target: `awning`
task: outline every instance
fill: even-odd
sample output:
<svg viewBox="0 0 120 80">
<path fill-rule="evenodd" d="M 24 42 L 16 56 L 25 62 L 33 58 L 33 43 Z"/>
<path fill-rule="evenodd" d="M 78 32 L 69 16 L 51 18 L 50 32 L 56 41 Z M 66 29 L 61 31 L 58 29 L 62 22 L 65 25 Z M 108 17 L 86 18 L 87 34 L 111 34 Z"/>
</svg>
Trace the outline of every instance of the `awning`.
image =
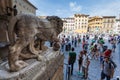
<svg viewBox="0 0 120 80">
<path fill-rule="evenodd" d="M 87 33 L 87 30 L 77 29 L 75 30 L 74 31 L 74 32 L 79 33 Z"/>
</svg>

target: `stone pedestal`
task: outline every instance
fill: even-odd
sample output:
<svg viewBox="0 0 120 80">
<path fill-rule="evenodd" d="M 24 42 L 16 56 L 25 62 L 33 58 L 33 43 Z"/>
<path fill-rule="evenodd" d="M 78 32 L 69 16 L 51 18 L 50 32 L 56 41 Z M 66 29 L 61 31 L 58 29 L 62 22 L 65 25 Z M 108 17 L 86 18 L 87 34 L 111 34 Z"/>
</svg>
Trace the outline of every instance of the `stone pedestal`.
<svg viewBox="0 0 120 80">
<path fill-rule="evenodd" d="M 61 55 L 61 52 L 57 51 L 52 51 L 52 49 L 50 49 L 46 51 L 43 55 L 46 60 L 44 61 L 37 61 L 36 59 L 32 59 L 25 61 L 30 65 L 21 70 L 17 72 L 9 72 L 8 68 L 7 70 L 5 66 L 7 65 L 7 62 L 2 63 L 0 66 L 0 80 L 63 80 L 63 62 L 64 58 L 62 53 Z"/>
</svg>

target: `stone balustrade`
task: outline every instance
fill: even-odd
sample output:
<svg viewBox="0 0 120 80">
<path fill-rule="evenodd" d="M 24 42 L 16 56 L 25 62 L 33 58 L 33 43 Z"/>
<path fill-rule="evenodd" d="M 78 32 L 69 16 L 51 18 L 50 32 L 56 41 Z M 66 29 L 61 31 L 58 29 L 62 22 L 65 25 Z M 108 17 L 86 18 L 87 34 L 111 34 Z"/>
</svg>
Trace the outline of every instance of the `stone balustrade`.
<svg viewBox="0 0 120 80">
<path fill-rule="evenodd" d="M 9 64 L 6 62 L 5 62 L 1 64 L 0 65 L 0 80 L 63 80 L 63 62 L 64 58 L 62 53 L 61 55 L 61 52 L 57 51 L 52 51 L 54 50 L 50 49 L 48 50 L 42 55 L 45 60 L 43 61 L 38 61 L 35 59 L 31 59 L 24 62 L 27 62 L 29 65 L 28 66 L 21 70 L 17 72 L 9 72 L 9 70 L 5 67 Z"/>
</svg>

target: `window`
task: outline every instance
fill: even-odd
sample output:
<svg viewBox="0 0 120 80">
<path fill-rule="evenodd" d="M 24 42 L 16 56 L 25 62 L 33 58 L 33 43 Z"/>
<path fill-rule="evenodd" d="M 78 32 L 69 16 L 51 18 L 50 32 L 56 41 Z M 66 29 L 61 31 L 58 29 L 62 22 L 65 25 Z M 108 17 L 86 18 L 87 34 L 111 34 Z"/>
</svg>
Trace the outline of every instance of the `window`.
<svg viewBox="0 0 120 80">
<path fill-rule="evenodd" d="M 112 23 L 114 23 L 114 20 L 112 20 Z"/>
</svg>

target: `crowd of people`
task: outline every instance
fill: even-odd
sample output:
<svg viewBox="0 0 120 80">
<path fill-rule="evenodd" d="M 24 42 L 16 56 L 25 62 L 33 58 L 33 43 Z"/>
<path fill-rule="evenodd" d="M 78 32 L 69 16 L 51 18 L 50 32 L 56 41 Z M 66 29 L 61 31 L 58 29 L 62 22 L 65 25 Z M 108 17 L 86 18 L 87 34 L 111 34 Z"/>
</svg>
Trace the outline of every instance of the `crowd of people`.
<svg viewBox="0 0 120 80">
<path fill-rule="evenodd" d="M 91 40 L 89 35 L 85 35 L 81 36 L 80 35 L 76 36 L 67 37 L 64 35 L 61 39 L 61 47 L 62 45 L 61 50 L 63 51 L 65 51 L 69 52 L 68 64 L 71 65 L 71 75 L 73 75 L 74 64 L 76 60 L 77 62 L 77 56 L 78 58 L 78 65 L 79 69 L 78 70 L 78 74 L 82 75 L 82 78 L 87 79 L 88 79 L 88 74 L 89 66 L 92 60 L 90 59 L 98 60 L 100 61 L 101 75 L 101 80 L 104 80 L 106 77 L 106 80 L 111 80 L 113 77 L 115 68 L 117 67 L 116 63 L 112 60 L 113 55 L 111 54 L 115 53 L 116 45 L 120 43 L 120 37 L 113 36 L 109 36 L 109 37 L 108 41 L 112 48 L 109 49 L 107 45 L 104 43 L 106 43 L 101 35 L 99 38 L 96 34 L 93 39 L 92 38 Z M 75 51 L 76 47 L 80 47 L 80 45 L 82 45 L 82 49 L 80 49 L 79 54 L 78 56 L 76 52 Z"/>
</svg>

